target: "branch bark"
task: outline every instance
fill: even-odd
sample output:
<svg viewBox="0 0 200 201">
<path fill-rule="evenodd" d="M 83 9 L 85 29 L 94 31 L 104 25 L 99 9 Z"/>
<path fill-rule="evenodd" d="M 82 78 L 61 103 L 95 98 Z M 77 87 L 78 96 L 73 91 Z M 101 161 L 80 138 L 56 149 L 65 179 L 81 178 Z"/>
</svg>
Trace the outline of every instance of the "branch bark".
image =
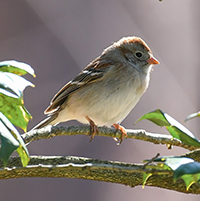
<svg viewBox="0 0 200 201">
<path fill-rule="evenodd" d="M 83 126 L 71 126 L 67 127 L 59 126 L 48 126 L 44 128 L 40 129 L 32 130 L 22 135 L 23 140 L 24 139 L 25 143 L 30 143 L 31 141 L 43 139 L 48 139 L 56 136 L 71 135 L 90 135 L 90 127 L 86 125 L 81 125 Z M 127 133 L 127 138 L 136 139 L 151 142 L 155 144 L 164 144 L 170 146 L 176 146 L 184 148 L 188 150 L 193 150 L 197 149 L 196 147 L 184 144 L 180 140 L 176 139 L 172 139 L 171 135 L 162 134 L 158 134 L 147 132 L 146 131 L 141 129 L 139 130 L 126 129 Z M 98 131 L 98 136 L 112 137 L 119 138 L 121 137 L 121 132 L 113 128 L 109 128 L 104 126 L 105 127 L 98 127 L 99 133 Z"/>
<path fill-rule="evenodd" d="M 30 162 L 27 167 L 21 167 L 20 157 L 11 157 L 8 164 L 8 168 L 3 168 L 3 164 L 0 164 L 0 179 L 18 178 L 29 177 L 55 177 L 76 178 L 85 179 L 108 182 L 116 183 L 121 184 L 128 185 L 132 187 L 143 185 L 143 173 L 152 173 L 152 175 L 147 181 L 145 185 L 150 186 L 154 186 L 158 187 L 177 191 L 187 193 L 200 194 L 200 185 L 197 183 L 193 184 L 189 191 L 186 191 L 186 187 L 182 179 L 180 179 L 176 182 L 173 181 L 173 175 L 172 171 L 166 170 L 156 170 L 154 165 L 132 164 L 119 162 L 107 161 L 100 160 L 80 157 L 65 156 L 54 156 L 50 157 L 40 156 L 31 156 Z"/>
<path fill-rule="evenodd" d="M 65 156 L 31 156 L 29 164 L 27 167 L 22 167 L 19 157 L 11 157 L 6 168 L 4 168 L 3 163 L 0 162 L 0 179 L 18 178 L 27 177 L 55 177 L 76 178 L 94 180 L 128 185 L 132 187 L 143 185 L 143 174 L 153 174 L 147 180 L 145 185 L 163 188 L 185 193 L 200 194 L 200 184 L 198 183 L 193 184 L 187 192 L 184 180 L 178 179 L 175 183 L 173 179 L 173 172 L 169 170 L 158 170 L 154 164 L 132 164 L 113 161 L 106 161 L 81 157 Z M 22 135 L 25 143 L 29 143 L 35 140 L 46 139 L 56 136 L 67 135 L 90 135 L 90 128 L 87 126 L 73 126 L 69 127 L 53 126 L 49 126 L 45 128 L 31 131 Z M 127 138 L 137 139 L 152 142 L 156 144 L 164 144 L 182 147 L 191 150 L 193 150 L 184 156 L 192 158 L 197 161 L 200 161 L 200 150 L 194 150 L 196 148 L 181 143 L 179 140 L 173 139 L 173 141 L 169 135 L 149 133 L 143 130 L 133 130 L 127 129 Z M 102 127 L 98 127 L 99 131 L 98 135 L 102 136 L 115 137 L 120 138 L 121 133 L 112 128 Z"/>
</svg>

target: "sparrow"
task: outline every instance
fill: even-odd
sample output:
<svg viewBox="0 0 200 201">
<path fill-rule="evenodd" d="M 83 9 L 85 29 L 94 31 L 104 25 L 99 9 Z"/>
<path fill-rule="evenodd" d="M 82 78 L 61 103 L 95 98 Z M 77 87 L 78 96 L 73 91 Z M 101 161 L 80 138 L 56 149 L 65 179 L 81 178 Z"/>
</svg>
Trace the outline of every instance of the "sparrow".
<svg viewBox="0 0 200 201">
<path fill-rule="evenodd" d="M 120 143 L 126 135 L 126 131 L 120 124 L 135 106 L 148 87 L 150 79 L 150 74 L 152 69 L 152 65 L 159 64 L 159 61 L 153 56 L 152 52 L 146 43 L 140 38 L 140 37 L 132 36 L 124 37 L 103 50 L 100 56 L 99 56 L 86 66 L 75 78 L 68 82 L 65 86 L 61 88 L 51 101 L 44 113 L 49 116 L 33 128 L 38 129 L 50 125 L 56 125 L 61 122 L 72 120 L 76 120 L 84 124 L 90 124 L 91 130 L 91 140 L 93 139 L 98 130 L 97 126 L 113 126 L 122 132 Z"/>
</svg>

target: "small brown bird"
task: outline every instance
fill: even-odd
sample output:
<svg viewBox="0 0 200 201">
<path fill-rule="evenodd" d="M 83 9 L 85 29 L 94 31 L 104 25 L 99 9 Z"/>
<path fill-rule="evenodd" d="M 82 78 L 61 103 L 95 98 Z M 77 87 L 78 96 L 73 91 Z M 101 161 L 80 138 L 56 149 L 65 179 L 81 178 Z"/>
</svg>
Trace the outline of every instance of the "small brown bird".
<svg viewBox="0 0 200 201">
<path fill-rule="evenodd" d="M 148 87 L 149 83 L 152 64 L 159 64 L 158 60 L 154 58 L 152 52 L 145 42 L 141 38 L 133 36 L 134 37 L 124 37 L 105 49 L 102 54 L 90 63 L 72 80 L 67 83 L 52 99 L 49 107 L 44 111 L 49 117 L 40 123 L 33 129 L 41 128 L 48 125 L 55 125 L 61 122 L 72 120 L 76 120 L 85 124 L 89 123 L 91 127 L 91 141 L 95 135 L 98 132 L 97 125 L 100 126 L 104 125 L 109 126 L 113 125 L 117 129 L 122 131 L 121 142 L 126 134 L 125 129 L 121 126 L 119 124 L 130 112 L 134 107 Z"/>
</svg>

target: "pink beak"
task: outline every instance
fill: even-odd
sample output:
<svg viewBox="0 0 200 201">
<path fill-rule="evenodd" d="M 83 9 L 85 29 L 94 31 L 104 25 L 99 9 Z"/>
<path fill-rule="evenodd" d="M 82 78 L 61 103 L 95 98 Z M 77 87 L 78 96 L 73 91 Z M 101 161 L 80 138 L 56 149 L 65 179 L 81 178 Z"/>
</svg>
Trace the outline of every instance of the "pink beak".
<svg viewBox="0 0 200 201">
<path fill-rule="evenodd" d="M 146 61 L 150 64 L 155 64 L 153 65 L 158 64 L 160 63 L 157 59 L 152 56 Z"/>
</svg>

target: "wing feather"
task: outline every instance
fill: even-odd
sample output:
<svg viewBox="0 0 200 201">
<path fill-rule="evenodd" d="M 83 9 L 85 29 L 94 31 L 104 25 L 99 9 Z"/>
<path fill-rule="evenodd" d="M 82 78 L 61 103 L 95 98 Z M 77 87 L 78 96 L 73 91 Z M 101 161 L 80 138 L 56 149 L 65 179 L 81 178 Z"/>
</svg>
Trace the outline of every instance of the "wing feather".
<svg viewBox="0 0 200 201">
<path fill-rule="evenodd" d="M 59 110 L 62 104 L 67 100 L 68 96 L 77 90 L 84 86 L 89 84 L 102 78 L 110 65 L 112 65 L 112 62 L 109 62 L 101 59 L 103 58 L 99 57 L 93 61 L 84 69 L 82 70 L 80 74 L 76 76 L 73 80 L 69 82 L 62 88 L 60 90 L 53 98 L 51 101 L 50 106 L 45 110 L 45 114 L 51 114 Z"/>
</svg>

